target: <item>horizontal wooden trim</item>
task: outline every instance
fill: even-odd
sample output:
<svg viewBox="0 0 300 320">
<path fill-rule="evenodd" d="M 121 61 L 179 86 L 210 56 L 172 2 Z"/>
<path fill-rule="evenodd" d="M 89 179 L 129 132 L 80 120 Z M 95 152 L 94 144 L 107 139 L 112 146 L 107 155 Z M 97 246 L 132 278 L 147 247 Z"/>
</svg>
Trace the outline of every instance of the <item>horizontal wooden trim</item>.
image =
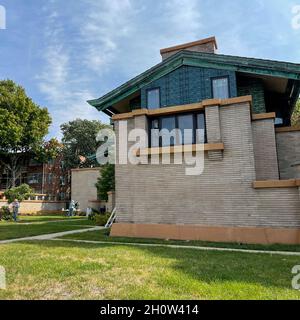
<svg viewBox="0 0 300 320">
<path fill-rule="evenodd" d="M 194 225 L 158 224 L 146 224 L 124 223 L 116 223 L 113 224 L 110 236 L 115 237 L 122 237 L 145 238 L 160 239 L 183 240 L 192 240 L 218 242 L 242 243 L 253 244 L 300 244 L 300 228 L 287 228 L 257 227 L 253 226 L 249 227 L 225 226 L 212 226 Z"/>
<path fill-rule="evenodd" d="M 204 146 L 204 151 L 220 151 L 224 150 L 224 144 L 222 143 L 216 143 L 214 144 L 206 144 L 202 145 L 198 144 L 182 146 L 162 147 L 152 148 L 148 148 L 136 151 L 136 155 L 139 156 L 157 155 L 166 154 L 173 154 L 187 152 L 191 152 L 202 151 Z"/>
<path fill-rule="evenodd" d="M 274 112 L 270 112 L 272 113 L 266 113 L 256 114 L 252 114 L 252 120 L 254 121 L 259 120 L 274 119 L 276 118 L 276 113 Z"/>
<path fill-rule="evenodd" d="M 83 168 L 71 169 L 71 172 L 77 172 L 92 171 L 98 171 L 102 168 L 99 167 L 95 167 L 97 168 Z"/>
<path fill-rule="evenodd" d="M 283 188 L 296 187 L 300 186 L 300 180 L 298 179 L 292 179 L 290 180 L 276 180 L 258 181 L 254 181 L 253 184 L 253 188 L 257 189 L 272 188 Z"/>
<path fill-rule="evenodd" d="M 212 106 L 226 106 L 236 104 L 244 103 L 248 103 L 252 104 L 252 96 L 241 96 L 243 97 L 238 97 L 227 99 L 208 99 L 198 103 L 175 106 L 166 107 L 154 110 L 144 109 L 140 109 L 132 111 L 132 112 L 114 115 L 111 120 L 123 120 L 133 118 L 137 116 L 145 115 L 150 117 L 153 116 L 160 116 L 188 112 L 199 111 L 203 110 L 207 107 Z"/>
<path fill-rule="evenodd" d="M 216 39 L 215 37 L 211 37 L 209 38 L 208 38 L 196 41 L 183 44 L 166 48 L 160 50 L 161 55 L 162 54 L 174 51 L 183 50 L 187 48 L 199 45 L 210 43 L 214 43 L 214 44 L 217 50 L 217 44 Z"/>
<path fill-rule="evenodd" d="M 289 127 L 286 127 L 276 128 L 276 133 L 289 132 L 291 132 L 300 131 L 300 126 L 293 126 Z"/>
</svg>

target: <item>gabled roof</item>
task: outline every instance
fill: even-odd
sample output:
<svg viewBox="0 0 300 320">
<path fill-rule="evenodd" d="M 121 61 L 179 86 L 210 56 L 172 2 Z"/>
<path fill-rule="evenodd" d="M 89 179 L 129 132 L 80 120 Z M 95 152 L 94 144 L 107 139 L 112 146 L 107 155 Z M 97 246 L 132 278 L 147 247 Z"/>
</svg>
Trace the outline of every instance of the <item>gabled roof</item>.
<svg viewBox="0 0 300 320">
<path fill-rule="evenodd" d="M 243 73 L 279 77 L 296 81 L 299 86 L 300 80 L 300 64 L 285 62 L 260 59 L 242 57 L 216 54 L 198 52 L 186 51 L 183 50 L 166 59 L 160 63 L 115 89 L 98 99 L 88 101 L 89 104 L 95 107 L 100 111 L 104 111 L 115 104 L 136 92 L 146 85 L 158 79 L 184 65 L 191 66 L 211 68 L 229 70 Z M 298 88 L 298 95 L 299 93 L 299 87 Z"/>
</svg>

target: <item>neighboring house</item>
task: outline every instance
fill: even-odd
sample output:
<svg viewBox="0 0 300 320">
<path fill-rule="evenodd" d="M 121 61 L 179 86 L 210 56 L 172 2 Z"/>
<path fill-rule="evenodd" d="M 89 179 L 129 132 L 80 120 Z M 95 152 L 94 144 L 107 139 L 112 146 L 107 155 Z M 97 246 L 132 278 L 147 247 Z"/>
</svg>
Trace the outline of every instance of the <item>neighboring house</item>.
<svg viewBox="0 0 300 320">
<path fill-rule="evenodd" d="M 300 243 L 300 128 L 291 128 L 291 116 L 300 92 L 300 64 L 216 54 L 217 45 L 214 37 L 199 41 L 161 50 L 162 62 L 99 99 L 88 101 L 94 107 L 112 117 L 118 140 L 120 124 L 126 122 L 129 130 L 134 128 L 149 129 L 193 129 L 194 134 L 189 137 L 193 150 L 197 150 L 197 143 L 205 143 L 205 168 L 201 176 L 186 176 L 186 164 L 156 165 L 147 164 L 133 165 L 116 165 L 116 221 L 110 233 L 114 236 L 123 236 L 252 243 Z M 148 149 L 140 150 L 141 157 L 148 158 L 152 154 L 176 153 L 178 149 L 164 145 L 153 145 L 150 138 Z M 196 129 L 202 129 L 200 136 L 196 136 Z M 177 144 L 174 139 L 169 144 Z M 135 143 L 128 143 L 129 148 Z"/>
<path fill-rule="evenodd" d="M 28 165 L 23 167 L 22 170 L 21 175 L 17 182 L 17 185 L 24 183 L 28 184 L 40 198 L 45 198 L 49 200 L 55 200 L 66 201 L 70 199 L 70 175 L 69 171 L 65 169 L 63 160 L 62 156 L 58 156 L 56 159 L 50 160 L 46 163 L 41 163 L 33 159 L 29 161 Z M 8 188 L 9 177 L 5 174 L 1 177 L 1 187 L 0 189 L 4 190 Z"/>
</svg>

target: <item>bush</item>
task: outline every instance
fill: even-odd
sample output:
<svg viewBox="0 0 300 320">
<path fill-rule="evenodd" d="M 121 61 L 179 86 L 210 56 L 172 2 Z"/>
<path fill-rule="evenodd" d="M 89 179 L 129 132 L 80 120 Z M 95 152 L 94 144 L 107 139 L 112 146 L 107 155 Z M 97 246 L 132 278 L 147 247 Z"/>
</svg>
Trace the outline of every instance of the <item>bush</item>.
<svg viewBox="0 0 300 320">
<path fill-rule="evenodd" d="M 100 170 L 100 176 L 95 186 L 96 186 L 98 195 L 98 198 L 104 201 L 108 201 L 108 192 L 116 190 L 115 189 L 115 165 L 109 164 L 105 164 Z"/>
<path fill-rule="evenodd" d="M 8 203 L 12 203 L 16 199 L 20 202 L 21 202 L 27 199 L 31 196 L 33 195 L 33 191 L 30 187 L 30 186 L 26 184 L 23 184 L 18 187 L 12 188 L 4 192 L 4 195 L 7 199 Z"/>
<path fill-rule="evenodd" d="M 11 214 L 9 208 L 10 207 L 4 206 L 1 208 L 0 209 L 0 221 L 3 220 L 7 221 L 11 220 Z"/>
<path fill-rule="evenodd" d="M 111 214 L 109 213 L 105 213 L 107 214 L 99 214 L 95 215 L 95 222 L 97 226 L 105 226 L 107 222 L 110 217 Z"/>
</svg>

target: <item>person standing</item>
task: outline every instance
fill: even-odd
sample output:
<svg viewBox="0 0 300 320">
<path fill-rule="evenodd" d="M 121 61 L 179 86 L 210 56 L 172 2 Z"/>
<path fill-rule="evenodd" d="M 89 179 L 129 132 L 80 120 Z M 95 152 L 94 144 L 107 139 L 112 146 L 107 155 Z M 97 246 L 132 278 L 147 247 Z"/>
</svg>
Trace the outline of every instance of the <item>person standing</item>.
<svg viewBox="0 0 300 320">
<path fill-rule="evenodd" d="M 75 208 L 75 204 L 74 200 L 71 200 L 69 207 L 69 217 L 73 217 Z"/>
<path fill-rule="evenodd" d="M 17 222 L 18 218 L 19 211 L 20 205 L 19 201 L 17 200 L 19 199 L 15 199 L 13 203 L 12 204 L 13 214 L 13 218 L 14 222 Z"/>
</svg>

